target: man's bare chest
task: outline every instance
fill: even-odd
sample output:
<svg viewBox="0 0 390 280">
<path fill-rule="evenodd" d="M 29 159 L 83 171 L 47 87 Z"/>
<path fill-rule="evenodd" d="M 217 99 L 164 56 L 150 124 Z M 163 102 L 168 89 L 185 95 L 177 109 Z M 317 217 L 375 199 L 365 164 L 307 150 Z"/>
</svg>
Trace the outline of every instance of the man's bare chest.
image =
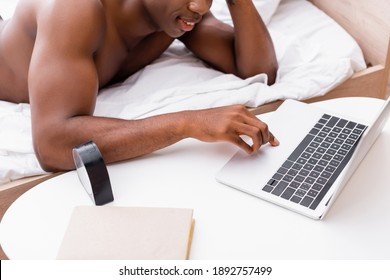
<svg viewBox="0 0 390 280">
<path fill-rule="evenodd" d="M 113 35 L 108 35 L 96 53 L 94 59 L 96 65 L 99 78 L 99 83 L 101 87 L 113 81 L 117 81 L 128 77 L 149 64 L 163 53 L 167 49 L 174 39 L 169 37 L 164 33 L 154 33 L 143 37 L 139 37 L 127 38 L 126 42 Z"/>
</svg>

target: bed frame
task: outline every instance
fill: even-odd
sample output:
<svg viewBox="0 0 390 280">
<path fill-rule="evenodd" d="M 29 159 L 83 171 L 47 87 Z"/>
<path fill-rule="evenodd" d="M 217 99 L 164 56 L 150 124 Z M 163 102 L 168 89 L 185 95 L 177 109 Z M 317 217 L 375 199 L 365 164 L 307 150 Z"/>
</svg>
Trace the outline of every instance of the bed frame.
<svg viewBox="0 0 390 280">
<path fill-rule="evenodd" d="M 385 99 L 390 93 L 390 85 L 389 81 L 390 67 L 390 17 L 387 15 L 390 10 L 390 1 L 386 0 L 374 0 L 370 1 L 362 0 L 338 0 L 334 1 L 324 0 L 308 0 L 330 16 L 348 32 L 353 36 L 362 49 L 368 68 L 355 74 L 349 79 L 339 86 L 323 96 L 306 100 L 308 103 L 335 98 L 355 96 L 365 96 Z M 10 205 L 22 194 L 36 185 L 59 174 L 52 174 L 18 180 L 14 182 L 0 186 L 0 221 Z M 254 113 L 259 114 L 275 110 L 283 101 L 277 101 L 251 109 Z M 0 259 L 6 259 L 5 255 L 0 246 Z"/>
<path fill-rule="evenodd" d="M 356 96 L 359 97 L 372 97 L 384 99 L 390 95 L 390 81 L 389 77 L 390 71 L 390 17 L 387 15 L 390 10 L 390 1 L 382 0 L 374 0 L 370 1 L 360 0 L 338 0 L 334 1 L 324 0 L 308 0 L 335 20 L 340 25 L 357 41 L 363 52 L 368 68 L 360 72 L 356 73 L 349 79 L 323 96 L 312 98 L 304 101 L 310 103 L 335 98 Z M 255 114 L 259 114 L 275 110 L 283 101 L 276 101 L 251 109 Z"/>
</svg>

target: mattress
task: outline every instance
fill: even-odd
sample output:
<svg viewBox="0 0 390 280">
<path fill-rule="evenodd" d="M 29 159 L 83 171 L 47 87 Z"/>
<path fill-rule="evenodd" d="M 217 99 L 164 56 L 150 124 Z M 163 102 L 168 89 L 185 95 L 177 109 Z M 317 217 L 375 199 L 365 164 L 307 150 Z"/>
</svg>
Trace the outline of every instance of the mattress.
<svg viewBox="0 0 390 280">
<path fill-rule="evenodd" d="M 301 100 L 324 95 L 357 72 L 366 67 L 362 53 L 358 45 L 348 33 L 329 17 L 309 2 L 305 0 L 253 0 L 268 27 L 273 40 L 279 65 L 276 84 L 267 86 L 267 76 L 262 74 L 246 79 L 241 79 L 233 75 L 223 73 L 211 68 L 192 54 L 182 43 L 176 40 L 159 58 L 127 79 L 123 82 L 101 90 L 98 96 L 94 115 L 127 119 L 137 119 L 175 111 L 207 108 L 235 104 L 243 104 L 249 107 L 256 107 L 269 102 L 291 98 Z M 30 109 L 28 104 L 16 104 L 0 101 L 0 184 L 24 177 L 46 173 L 40 167 L 34 153 L 31 138 Z M 212 11 L 215 16 L 232 25 L 226 6 L 225 0 L 213 0 Z M 11 17 L 16 2 L 12 0 L 1 0 L 0 5 L 0 14 L 5 18 Z"/>
</svg>

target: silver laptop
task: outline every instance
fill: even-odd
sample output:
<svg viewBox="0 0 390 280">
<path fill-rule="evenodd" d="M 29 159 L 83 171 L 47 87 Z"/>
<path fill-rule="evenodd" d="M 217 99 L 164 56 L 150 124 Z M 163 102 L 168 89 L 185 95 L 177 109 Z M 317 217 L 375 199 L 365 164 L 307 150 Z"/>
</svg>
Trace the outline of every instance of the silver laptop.
<svg viewBox="0 0 390 280">
<path fill-rule="evenodd" d="M 216 176 L 217 181 L 255 196 L 315 219 L 323 219 L 326 213 L 346 183 L 377 138 L 390 114 L 389 98 L 376 116 L 374 122 L 369 124 L 356 120 L 339 116 L 333 113 L 326 112 L 319 108 L 299 101 L 287 100 L 275 111 L 267 123 L 273 133 L 281 143 L 279 147 L 263 146 L 255 155 L 249 155 L 240 150 L 228 161 Z"/>
</svg>

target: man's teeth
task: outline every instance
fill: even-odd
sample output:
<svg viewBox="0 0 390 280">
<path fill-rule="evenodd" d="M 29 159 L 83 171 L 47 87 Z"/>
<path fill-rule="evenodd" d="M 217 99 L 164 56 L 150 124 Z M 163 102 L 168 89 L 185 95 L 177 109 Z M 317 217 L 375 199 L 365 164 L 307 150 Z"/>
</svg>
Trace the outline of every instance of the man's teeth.
<svg viewBox="0 0 390 280">
<path fill-rule="evenodd" d="M 196 24 L 193 22 L 188 22 L 183 20 L 184 23 L 191 26 L 194 26 Z"/>
</svg>

